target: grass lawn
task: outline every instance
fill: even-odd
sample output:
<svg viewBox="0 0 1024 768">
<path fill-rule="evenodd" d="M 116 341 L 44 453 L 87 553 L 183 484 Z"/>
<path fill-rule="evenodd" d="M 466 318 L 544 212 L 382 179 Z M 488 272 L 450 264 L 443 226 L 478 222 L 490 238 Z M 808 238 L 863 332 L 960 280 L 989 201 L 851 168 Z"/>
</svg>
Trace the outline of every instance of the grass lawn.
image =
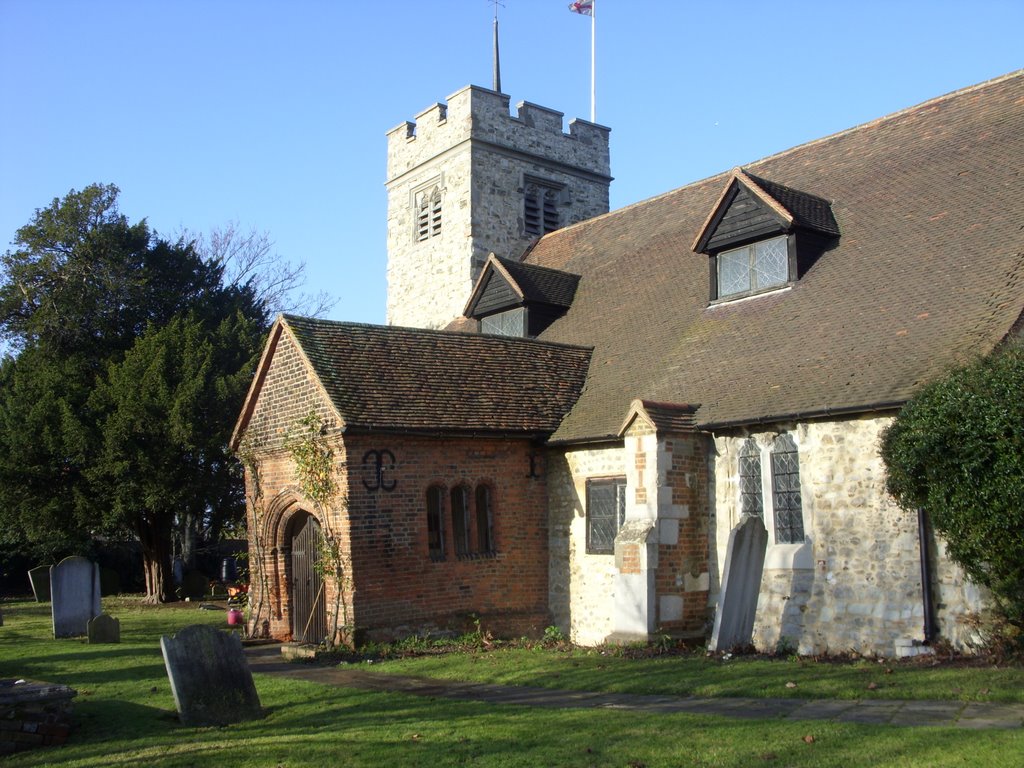
<svg viewBox="0 0 1024 768">
<path fill-rule="evenodd" d="M 347 690 L 259 675 L 255 681 L 267 716 L 262 720 L 221 728 L 187 728 L 178 723 L 159 648 L 159 636 L 197 622 L 224 626 L 224 616 L 188 606 L 144 607 L 131 597 L 104 601 L 104 609 L 122 621 L 122 644 L 91 646 L 78 639 L 52 639 L 48 606 L 18 600 L 2 604 L 5 624 L 0 630 L 0 677 L 22 677 L 69 684 L 80 692 L 75 702 L 76 727 L 67 745 L 4 758 L 5 766 L 341 766 L 620 766 L 630 768 L 665 766 L 842 766 L 1018 766 L 1024 763 L 1024 730 L 976 732 L 942 728 L 907 728 L 777 720 L 749 721 L 687 715 L 652 715 L 606 710 L 538 710 Z M 493 655 L 471 654 L 385 663 L 378 667 L 403 672 L 426 672 L 459 676 L 475 668 L 478 679 L 488 669 L 505 679 L 528 660 L 545 658 L 559 670 L 553 682 L 567 688 L 571 679 L 605 690 L 625 690 L 630 677 L 667 680 L 687 668 L 661 659 L 638 660 L 593 656 L 540 651 L 513 651 Z M 733 680 L 726 689 L 743 690 L 740 680 L 746 675 L 757 688 L 764 670 L 739 659 L 721 667 Z M 963 670 L 961 695 L 981 696 L 988 670 Z M 545 674 L 540 661 L 525 676 Z M 902 668 L 892 674 L 910 677 Z"/>
<path fill-rule="evenodd" d="M 780 659 L 707 657 L 701 652 L 638 658 L 612 650 L 590 649 L 553 650 L 521 648 L 507 648 L 491 652 L 414 656 L 384 661 L 375 668 L 387 673 L 548 688 L 699 697 L 755 697 L 860 700 L 926 699 L 932 700 L 1024 703 L 1024 668 L 942 663 L 923 657 L 910 661 L 860 659 L 840 662 L 793 657 Z"/>
</svg>

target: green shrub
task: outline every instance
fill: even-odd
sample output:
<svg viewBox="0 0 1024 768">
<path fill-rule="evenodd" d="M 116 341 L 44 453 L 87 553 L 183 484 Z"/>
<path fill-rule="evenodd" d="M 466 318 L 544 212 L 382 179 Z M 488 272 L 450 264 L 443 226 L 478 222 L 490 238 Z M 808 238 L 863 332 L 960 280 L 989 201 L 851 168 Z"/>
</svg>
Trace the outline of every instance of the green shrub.
<svg viewBox="0 0 1024 768">
<path fill-rule="evenodd" d="M 973 581 L 990 589 L 997 610 L 1015 627 L 1024 628 L 1024 347 L 1017 345 L 957 370 L 923 389 L 905 407 L 883 435 L 881 451 L 887 470 L 887 489 L 904 509 L 924 508 L 928 513 L 935 529 L 946 540 L 950 557 L 961 566 Z"/>
</svg>

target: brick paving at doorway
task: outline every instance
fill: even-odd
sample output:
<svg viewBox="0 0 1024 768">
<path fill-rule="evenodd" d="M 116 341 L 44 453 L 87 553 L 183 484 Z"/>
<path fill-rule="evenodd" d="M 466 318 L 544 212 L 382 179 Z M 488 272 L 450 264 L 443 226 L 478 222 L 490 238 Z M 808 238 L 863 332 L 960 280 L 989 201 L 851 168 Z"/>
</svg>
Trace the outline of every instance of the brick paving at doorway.
<svg viewBox="0 0 1024 768">
<path fill-rule="evenodd" d="M 1024 704 L 977 703 L 911 700 L 819 700 L 752 698 L 702 698 L 560 690 L 453 681 L 371 672 L 361 668 L 290 662 L 281 657 L 279 645 L 263 645 L 245 649 L 252 672 L 278 675 L 333 686 L 447 699 L 544 708 L 595 708 L 657 713 L 685 713 L 749 719 L 831 720 L 837 722 L 901 726 L 939 726 L 972 729 L 1010 729 L 1024 727 Z"/>
</svg>

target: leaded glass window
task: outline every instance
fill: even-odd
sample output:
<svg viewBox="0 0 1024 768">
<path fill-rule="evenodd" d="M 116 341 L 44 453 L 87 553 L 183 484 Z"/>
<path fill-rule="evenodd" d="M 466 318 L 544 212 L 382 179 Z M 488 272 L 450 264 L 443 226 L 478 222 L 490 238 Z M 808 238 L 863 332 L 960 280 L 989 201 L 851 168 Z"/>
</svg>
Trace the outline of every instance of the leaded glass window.
<svg viewBox="0 0 1024 768">
<path fill-rule="evenodd" d="M 451 490 L 452 532 L 456 556 L 463 556 L 469 553 L 470 530 L 469 511 L 469 490 L 464 486 L 457 486 Z"/>
<path fill-rule="evenodd" d="M 802 504 L 800 487 L 799 458 L 797 448 L 789 433 L 780 435 L 774 440 L 771 453 L 772 485 L 776 543 L 801 543 L 805 539 L 802 515 Z"/>
<path fill-rule="evenodd" d="M 612 554 L 614 550 L 614 539 L 625 520 L 625 501 L 626 483 L 625 478 L 614 478 L 587 481 L 587 507 L 586 511 L 587 533 L 587 552 L 594 554 Z"/>
<path fill-rule="evenodd" d="M 427 492 L 427 518 L 428 548 L 429 556 L 434 560 L 444 560 L 445 556 L 443 503 L 444 503 L 444 489 L 439 486 L 431 486 Z"/>
<path fill-rule="evenodd" d="M 739 453 L 739 469 L 741 504 L 741 513 L 763 517 L 762 473 L 760 449 L 752 438 L 748 438 L 744 443 Z"/>
<path fill-rule="evenodd" d="M 481 333 L 515 337 L 522 337 L 526 336 L 525 319 L 526 309 L 521 307 L 481 318 Z"/>
<path fill-rule="evenodd" d="M 788 282 L 789 274 L 788 239 L 786 235 L 753 243 L 740 248 L 722 252 L 717 255 L 718 277 L 718 294 L 720 298 L 757 292 L 784 285 Z"/>
<path fill-rule="evenodd" d="M 475 502 L 477 545 L 478 551 L 484 553 L 491 553 L 495 551 L 493 529 L 493 515 L 491 493 L 490 487 L 486 485 L 478 485 L 475 492 Z"/>
</svg>

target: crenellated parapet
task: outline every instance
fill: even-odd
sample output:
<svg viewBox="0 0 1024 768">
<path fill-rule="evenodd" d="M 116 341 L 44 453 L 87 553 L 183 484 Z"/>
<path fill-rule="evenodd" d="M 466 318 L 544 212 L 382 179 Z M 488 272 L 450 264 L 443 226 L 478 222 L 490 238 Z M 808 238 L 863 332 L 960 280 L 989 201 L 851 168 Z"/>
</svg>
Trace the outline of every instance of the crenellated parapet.
<svg viewBox="0 0 1024 768">
<path fill-rule="evenodd" d="M 514 116 L 510 111 L 510 96 L 476 86 L 467 86 L 447 97 L 446 102 L 433 104 L 416 115 L 414 120 L 401 123 L 388 132 L 388 181 L 469 139 L 522 155 L 531 155 L 548 162 L 552 161 L 597 177 L 610 177 L 609 127 L 576 118 L 570 121 L 567 133 L 563 127 L 564 113 L 526 101 L 518 102 Z"/>
</svg>

